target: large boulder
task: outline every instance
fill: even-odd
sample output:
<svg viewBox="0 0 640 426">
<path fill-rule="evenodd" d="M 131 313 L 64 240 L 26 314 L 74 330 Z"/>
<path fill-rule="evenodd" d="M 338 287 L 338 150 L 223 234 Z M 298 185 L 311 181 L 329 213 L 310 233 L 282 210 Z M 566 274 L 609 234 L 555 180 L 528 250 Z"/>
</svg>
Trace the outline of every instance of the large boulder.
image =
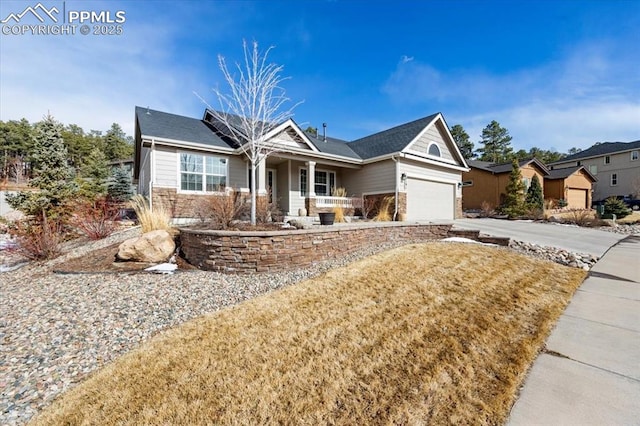
<svg viewBox="0 0 640 426">
<path fill-rule="evenodd" d="M 120 260 L 158 263 L 165 261 L 171 257 L 175 250 L 175 243 L 173 238 L 170 233 L 165 230 L 154 230 L 146 233 L 139 237 L 132 238 L 125 241 L 119 246 L 117 257 Z"/>
</svg>

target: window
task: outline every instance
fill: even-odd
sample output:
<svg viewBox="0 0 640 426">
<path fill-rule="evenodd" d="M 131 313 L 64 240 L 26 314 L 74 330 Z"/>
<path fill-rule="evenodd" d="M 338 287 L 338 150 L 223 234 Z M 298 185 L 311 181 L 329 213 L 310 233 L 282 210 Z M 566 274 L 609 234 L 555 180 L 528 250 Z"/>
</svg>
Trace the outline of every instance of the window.
<svg viewBox="0 0 640 426">
<path fill-rule="evenodd" d="M 300 169 L 300 176 L 299 174 L 300 180 L 300 186 L 299 184 L 300 192 L 300 196 L 305 197 L 306 197 L 307 193 L 307 169 Z"/>
<path fill-rule="evenodd" d="M 324 196 L 328 196 L 332 195 L 332 191 L 335 187 L 335 172 L 317 171 L 315 173 L 315 191 L 316 195 Z"/>
<path fill-rule="evenodd" d="M 529 189 L 531 181 L 529 178 L 524 177 L 523 179 L 522 177 L 522 181 L 524 185 L 525 189 L 525 191 Z"/>
<path fill-rule="evenodd" d="M 314 175 L 315 179 L 315 183 L 314 187 L 316 196 L 330 196 L 336 185 L 336 176 L 335 172 L 316 170 Z M 300 196 L 304 197 L 307 196 L 308 186 L 307 173 L 307 169 L 300 168 Z"/>
<path fill-rule="evenodd" d="M 616 186 L 617 184 L 617 174 L 615 173 L 614 172 L 611 176 L 611 186 Z"/>
<path fill-rule="evenodd" d="M 631 152 L 631 161 L 637 161 L 640 157 L 640 152 L 637 150 Z"/>
<path fill-rule="evenodd" d="M 227 159 L 217 157 L 194 154 L 182 153 L 180 156 L 180 188 L 184 191 L 217 192 L 224 191 L 226 187 L 227 171 Z"/>
<path fill-rule="evenodd" d="M 604 159 L 604 164 L 610 164 L 610 156 L 605 156 Z"/>
<path fill-rule="evenodd" d="M 581 161 L 577 161 L 576 166 L 581 166 Z"/>
<path fill-rule="evenodd" d="M 590 165 L 589 168 L 590 173 L 595 176 L 596 174 L 597 176 L 597 165 Z"/>
<path fill-rule="evenodd" d="M 439 148 L 437 144 L 434 142 L 429 145 L 428 152 L 429 155 L 437 157 L 441 157 L 441 153 Z"/>
</svg>

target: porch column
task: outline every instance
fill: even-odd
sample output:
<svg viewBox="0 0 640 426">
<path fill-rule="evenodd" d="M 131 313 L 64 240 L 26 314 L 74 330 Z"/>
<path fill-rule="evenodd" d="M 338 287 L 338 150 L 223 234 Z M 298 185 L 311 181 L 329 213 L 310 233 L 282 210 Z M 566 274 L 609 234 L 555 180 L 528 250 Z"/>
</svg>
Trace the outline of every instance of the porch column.
<svg viewBox="0 0 640 426">
<path fill-rule="evenodd" d="M 256 177 L 257 181 L 256 184 L 257 195 L 267 195 L 266 184 L 266 159 L 264 159 L 258 163 L 256 171 Z"/>
<path fill-rule="evenodd" d="M 312 161 L 306 162 L 307 168 L 307 187 L 308 185 L 307 192 L 309 198 L 316 198 L 315 189 L 315 168 L 316 162 Z"/>
</svg>

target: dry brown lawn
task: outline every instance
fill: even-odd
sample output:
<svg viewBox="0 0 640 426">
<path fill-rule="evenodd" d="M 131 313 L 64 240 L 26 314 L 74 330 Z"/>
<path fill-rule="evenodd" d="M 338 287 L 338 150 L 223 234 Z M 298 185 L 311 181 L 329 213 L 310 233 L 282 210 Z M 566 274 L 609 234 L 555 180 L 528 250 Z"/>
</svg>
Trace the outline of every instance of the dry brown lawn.
<svg viewBox="0 0 640 426">
<path fill-rule="evenodd" d="M 332 424 L 503 424 L 528 369 L 561 312 L 585 276 L 585 272 L 520 255 L 505 249 L 453 243 L 431 243 L 401 247 L 362 260 L 318 277 L 192 321 L 160 335 L 95 374 L 63 396 L 34 420 L 35 424 Z"/>
</svg>

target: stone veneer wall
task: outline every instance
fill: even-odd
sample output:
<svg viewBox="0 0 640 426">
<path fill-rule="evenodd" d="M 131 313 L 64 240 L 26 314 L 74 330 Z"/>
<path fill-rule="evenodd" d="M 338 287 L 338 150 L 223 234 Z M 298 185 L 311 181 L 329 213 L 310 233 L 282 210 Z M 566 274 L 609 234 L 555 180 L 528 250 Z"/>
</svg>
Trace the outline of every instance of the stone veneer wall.
<svg viewBox="0 0 640 426">
<path fill-rule="evenodd" d="M 423 225 L 396 223 L 387 223 L 332 226 L 306 230 L 262 231 L 247 232 L 243 231 L 223 231 L 203 230 L 184 228 L 180 230 L 180 237 L 183 254 L 190 263 L 202 269 L 224 272 L 243 273 L 283 271 L 307 266 L 314 263 L 350 253 L 362 248 L 394 241 L 402 241 L 411 242 L 423 240 L 437 240 L 447 237 L 452 225 L 448 224 Z"/>
</svg>

